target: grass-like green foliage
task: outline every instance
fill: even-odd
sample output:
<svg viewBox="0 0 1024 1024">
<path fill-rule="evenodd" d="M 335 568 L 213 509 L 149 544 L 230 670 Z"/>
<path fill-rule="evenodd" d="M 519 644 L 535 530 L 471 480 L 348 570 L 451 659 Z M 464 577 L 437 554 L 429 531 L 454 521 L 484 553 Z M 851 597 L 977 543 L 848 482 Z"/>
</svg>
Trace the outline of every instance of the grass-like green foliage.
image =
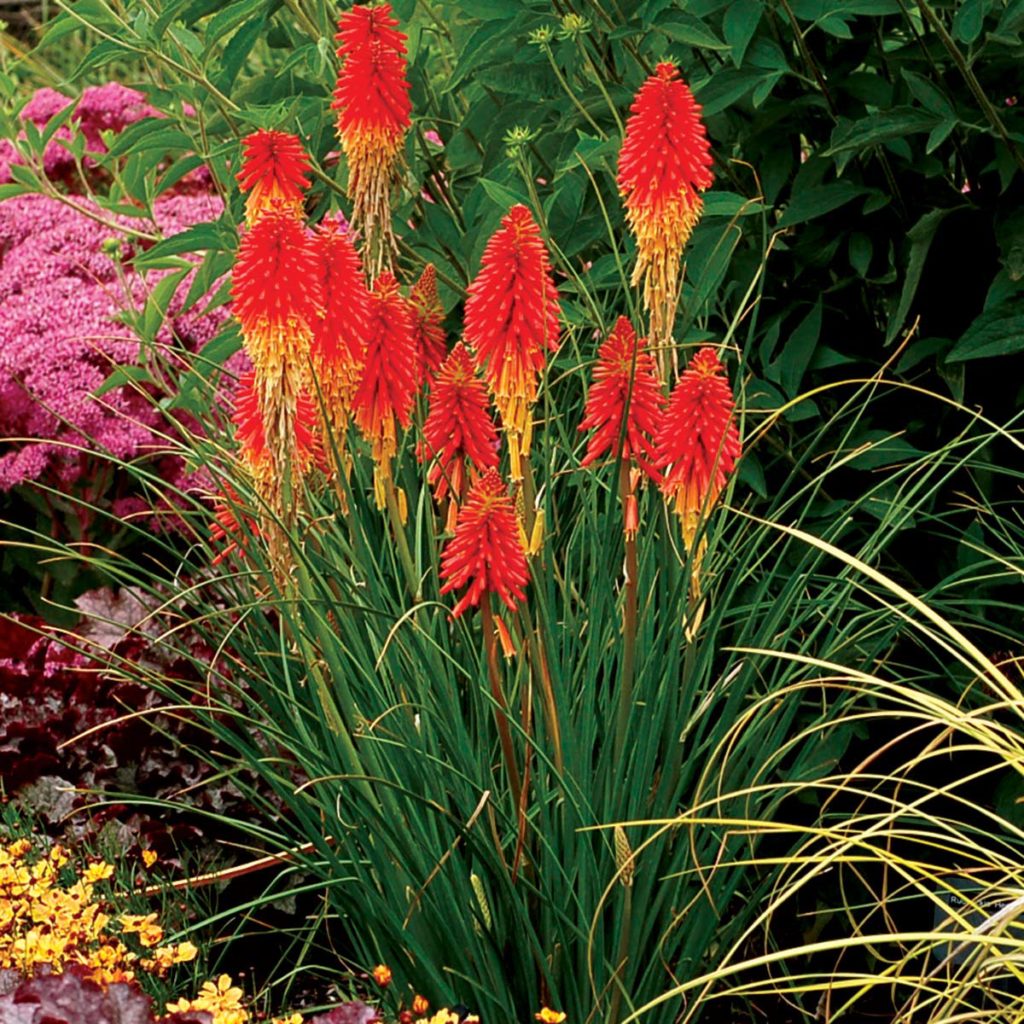
<svg viewBox="0 0 1024 1024">
<path fill-rule="evenodd" d="M 415 102 L 446 142 L 442 156 L 420 136 L 410 155 L 410 180 L 429 183 L 435 203 L 406 197 L 398 215 L 408 267 L 437 260 L 451 310 L 508 202 L 525 198 L 542 220 L 565 279 L 567 333 L 543 387 L 532 465 L 548 529 L 525 607 L 514 623 L 518 654 L 498 667 L 509 708 L 515 764 L 530 780 L 517 806 L 503 764 L 486 655 L 477 619 L 450 621 L 436 575 L 442 534 L 409 433 L 395 465 L 410 508 L 403 533 L 372 506 L 369 460 L 357 457 L 345 513 L 336 489 L 312 479 L 291 543 L 295 582 L 280 591 L 256 542 L 249 562 L 212 569 L 208 509 L 193 502 L 191 549 L 153 541 L 180 592 L 154 609 L 207 632 L 217 654 L 205 667 L 210 730 L 272 786 L 289 811 L 248 824 L 262 846 L 303 851 L 267 887 L 266 901 L 305 886 L 323 890 L 347 955 L 364 968 L 385 960 L 395 972 L 394 992 L 424 991 L 436 1005 L 460 1000 L 491 1020 L 526 1020 L 544 1001 L 581 1021 L 717 1019 L 712 996 L 786 991 L 805 1015 L 856 994 L 931 1020 L 1000 994 L 985 972 L 1013 972 L 1019 940 L 959 919 L 970 953 L 955 975 L 924 954 L 949 939 L 932 925 L 932 904 L 971 863 L 985 882 L 1010 892 L 1018 883 L 1019 684 L 993 665 L 995 652 L 1020 647 L 1011 595 L 1022 568 L 1020 525 L 997 500 L 1020 481 L 1003 452 L 1019 458 L 1020 436 L 955 399 L 914 386 L 907 375 L 951 346 L 909 347 L 880 371 L 883 334 L 896 337 L 912 307 L 924 255 L 917 241 L 906 263 L 857 212 L 856 229 L 833 218 L 856 199 L 894 205 L 886 185 L 833 179 L 901 165 L 907 202 L 920 201 L 912 127 L 841 146 L 844 117 L 865 129 L 890 122 L 851 85 L 869 75 L 895 105 L 926 114 L 897 61 L 917 53 L 943 76 L 1000 16 L 979 14 L 981 29 L 897 2 L 851 6 L 847 16 L 807 4 L 700 4 L 685 12 L 649 1 L 623 26 L 595 3 L 585 6 L 592 25 L 526 47 L 530 32 L 553 24 L 548 4 L 395 5 L 412 20 Z M 678 339 L 686 346 L 713 335 L 741 354 L 732 374 L 745 412 L 745 464 L 708 525 L 703 620 L 692 636 L 683 631 L 690 568 L 657 493 L 644 494 L 639 552 L 640 610 L 631 699 L 621 715 L 623 553 L 614 464 L 581 472 L 578 422 L 595 335 L 628 307 L 629 254 L 612 181 L 620 120 L 647 61 L 668 49 L 683 50 L 716 139 L 756 162 L 761 184 L 713 193 L 691 252 Z M 327 39 L 334 11 L 298 0 L 279 15 L 246 0 L 216 10 L 167 1 L 133 22 L 112 2 L 73 6 L 52 39 L 85 20 L 108 35 L 84 68 L 141 51 L 175 75 L 175 95 L 199 108 L 200 150 L 226 185 L 234 134 L 256 121 L 304 128 L 319 159 L 333 146 L 323 98 L 333 76 Z M 966 111 L 972 90 L 957 95 L 952 129 L 933 146 L 941 190 L 958 185 L 956 146 L 995 146 L 1000 123 Z M 196 460 L 254 504 L 217 444 L 186 439 Z M 70 551 L 125 583 L 148 586 L 154 572 L 103 553 Z M 983 793 L 979 822 L 965 814 L 977 770 L 957 767 L 972 751 L 1006 790 Z M 231 263 L 224 226 L 194 235 L 211 279 Z M 187 400 L 201 410 L 213 349 L 188 385 Z M 842 323 L 858 294 L 869 310 L 855 331 Z M 1016 279 L 1007 270 L 998 301 L 1016 302 Z M 128 164 L 153 158 L 141 130 Z M 525 123 L 535 138 L 506 143 L 502 134 Z M 1017 21 L 990 45 L 1017 47 Z M 850 246 L 851 272 L 838 270 L 837 242 Z M 849 90 L 847 114 L 828 108 Z M 1013 144 L 1004 180 L 1017 180 Z M 152 265 L 174 254 L 155 246 Z"/>
</svg>

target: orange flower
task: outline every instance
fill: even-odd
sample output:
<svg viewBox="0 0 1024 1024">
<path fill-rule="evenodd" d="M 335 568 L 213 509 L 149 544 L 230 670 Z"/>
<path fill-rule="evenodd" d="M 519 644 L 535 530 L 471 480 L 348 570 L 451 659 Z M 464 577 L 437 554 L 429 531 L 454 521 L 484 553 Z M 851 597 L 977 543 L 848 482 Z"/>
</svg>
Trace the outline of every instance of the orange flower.
<svg viewBox="0 0 1024 1024">
<path fill-rule="evenodd" d="M 369 327 L 370 298 L 364 281 L 361 263 L 346 226 L 340 217 L 325 218 L 314 234 L 312 244 L 323 300 L 323 315 L 316 321 L 312 343 L 311 356 L 326 415 L 337 445 L 342 448 L 350 410 L 365 358 L 365 341 Z"/>
<path fill-rule="evenodd" d="M 424 384 L 430 375 L 435 374 L 445 359 L 447 352 L 445 333 L 443 326 L 444 310 L 441 304 L 436 283 L 436 271 L 433 265 L 428 263 L 419 279 L 410 291 L 409 302 L 413 312 L 414 330 L 417 352 L 417 386 Z"/>
<path fill-rule="evenodd" d="M 423 430 L 424 439 L 419 448 L 420 459 L 436 458 L 427 477 L 439 502 L 451 491 L 454 503 L 462 500 L 466 487 L 465 466 L 480 470 L 498 467 L 498 436 L 489 408 L 489 397 L 483 381 L 476 376 L 472 363 L 463 343 L 458 342 L 436 376 L 431 392 L 429 411 Z"/>
<path fill-rule="evenodd" d="M 697 352 L 675 386 L 656 438 L 655 466 L 664 472 L 660 487 L 681 520 L 684 541 L 688 550 L 692 549 L 700 519 L 716 501 L 741 452 L 740 440 L 734 418 L 734 401 L 732 392 L 714 348 L 704 347 Z"/>
<path fill-rule="evenodd" d="M 633 459 L 652 476 L 656 475 L 650 460 L 654 453 L 652 438 L 658 426 L 664 401 L 660 383 L 653 359 L 645 347 L 644 339 L 638 339 L 627 317 L 620 317 L 600 348 L 594 372 L 594 381 L 587 398 L 584 418 L 578 430 L 594 429 L 581 465 L 588 466 L 607 452 L 618 453 L 621 435 L 622 442 L 621 457 L 625 460 Z"/>
<path fill-rule="evenodd" d="M 454 535 L 447 543 L 442 554 L 440 576 L 445 582 L 441 589 L 442 595 L 467 585 L 467 591 L 453 609 L 452 618 L 459 617 L 468 607 L 478 607 L 482 598 L 494 592 L 511 611 L 515 611 L 518 601 L 525 600 L 524 588 L 529 580 L 529 568 L 520 538 L 520 527 L 512 500 L 502 479 L 494 469 L 489 469 L 473 486 L 464 504 L 459 510 Z"/>
<path fill-rule="evenodd" d="M 416 1015 L 421 1016 L 428 1012 L 430 1005 L 428 1000 L 423 996 L 417 993 L 414 997 L 412 1005 L 412 1012 Z"/>
<path fill-rule="evenodd" d="M 625 202 L 628 222 L 637 239 L 638 254 L 631 284 L 644 283 L 644 303 L 651 314 L 652 337 L 662 343 L 670 338 L 677 300 L 680 256 L 703 209 L 699 193 L 712 184 L 710 147 L 700 116 L 700 108 L 673 63 L 661 62 L 640 89 L 632 105 L 619 158 L 618 185 Z"/>
<path fill-rule="evenodd" d="M 246 201 L 246 222 L 250 227 L 264 214 L 277 206 L 298 219 L 303 216 L 304 192 L 311 185 L 307 175 L 310 165 L 309 159 L 298 137 L 287 132 L 261 129 L 243 138 L 243 153 L 242 168 L 235 177 L 242 190 L 250 193 Z"/>
<path fill-rule="evenodd" d="M 381 483 L 390 477 L 390 463 L 397 450 L 397 425 L 408 428 L 416 391 L 415 372 L 415 348 L 411 312 L 399 292 L 397 280 L 390 272 L 384 272 L 377 280 L 370 295 L 370 307 L 365 362 L 354 400 L 354 417 L 359 428 L 371 445 L 374 459 L 377 465 L 376 495 L 379 508 L 385 504 Z"/>
<path fill-rule="evenodd" d="M 338 111 L 337 130 L 349 168 L 348 193 L 353 201 L 353 224 L 364 232 L 373 277 L 389 261 L 394 245 L 390 219 L 390 196 L 410 119 L 411 104 L 406 69 L 406 36 L 397 29 L 398 21 L 392 17 L 390 3 L 373 6 L 357 5 L 340 15 L 336 38 L 341 66 L 331 108 Z"/>
<path fill-rule="evenodd" d="M 537 378 L 545 364 L 545 354 L 558 348 L 559 320 L 558 294 L 552 279 L 548 254 L 529 209 L 519 204 L 511 209 L 485 247 L 480 271 L 469 287 L 465 310 L 465 337 L 474 350 L 475 360 L 492 388 L 505 430 L 514 436 L 509 440 L 528 455 L 530 444 L 530 408 L 537 398 Z M 513 473 L 516 477 L 517 453 L 513 450 Z"/>
<path fill-rule="evenodd" d="M 377 984 L 381 987 L 386 987 L 391 983 L 393 975 L 390 967 L 385 964 L 379 964 L 373 968 L 372 974 Z"/>
</svg>

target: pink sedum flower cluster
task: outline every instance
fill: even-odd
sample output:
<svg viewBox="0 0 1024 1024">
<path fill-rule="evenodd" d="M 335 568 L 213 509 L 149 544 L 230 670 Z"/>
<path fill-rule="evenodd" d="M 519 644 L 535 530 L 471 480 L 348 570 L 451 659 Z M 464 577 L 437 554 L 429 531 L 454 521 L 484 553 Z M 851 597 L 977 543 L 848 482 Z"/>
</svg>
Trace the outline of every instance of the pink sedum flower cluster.
<svg viewBox="0 0 1024 1024">
<path fill-rule="evenodd" d="M 154 446 L 161 419 L 153 404 L 135 390 L 123 386 L 99 397 L 93 396 L 117 364 L 135 364 L 139 341 L 116 317 L 127 303 L 141 303 L 157 277 L 151 274 L 145 282 L 127 266 L 122 278 L 109 252 L 112 230 L 55 200 L 30 194 L 0 202 L 0 339 L 0 491 L 50 473 L 61 484 L 75 483 L 83 471 L 86 456 L 66 446 L 94 446 L 121 459 L 131 458 Z M 154 209 L 161 232 L 171 234 L 219 214 L 220 201 L 210 195 L 162 196 Z M 173 316 L 159 338 L 169 348 L 197 349 L 216 333 L 224 317 Z"/>
<path fill-rule="evenodd" d="M 118 387 L 98 397 L 95 393 L 118 365 L 134 365 L 139 355 L 139 341 L 118 317 L 127 306 L 139 308 L 161 274 L 140 275 L 132 271 L 130 238 L 55 199 L 37 195 L 22 195 L 0 202 L 0 412 L 0 492 L 28 481 L 44 479 L 63 488 L 92 475 L 91 448 L 128 460 L 163 447 L 160 435 L 168 426 L 148 397 L 132 387 Z M 113 83 L 84 90 L 69 125 L 57 134 L 67 139 L 73 130 L 83 133 L 88 151 L 103 152 L 102 132 L 119 130 L 155 113 L 141 93 Z M 156 199 L 153 224 L 125 219 L 123 224 L 170 236 L 196 223 L 218 218 L 222 208 L 220 199 L 198 186 L 193 174 L 179 188 Z M 196 351 L 217 333 L 226 317 L 224 311 L 200 317 L 196 311 L 180 312 L 189 281 L 180 286 L 157 340 L 167 353 Z M 23 109 L 20 117 L 41 127 L 73 101 L 51 89 L 40 89 Z M 69 152 L 58 142 L 50 142 L 44 157 L 46 174 L 74 189 L 75 167 Z M 13 142 L 0 141 L 0 181 L 9 180 L 9 162 L 17 157 Z M 183 471 L 177 460 L 161 457 L 158 468 L 177 483 Z M 75 197 L 81 207 L 96 209 L 86 197 Z"/>
</svg>

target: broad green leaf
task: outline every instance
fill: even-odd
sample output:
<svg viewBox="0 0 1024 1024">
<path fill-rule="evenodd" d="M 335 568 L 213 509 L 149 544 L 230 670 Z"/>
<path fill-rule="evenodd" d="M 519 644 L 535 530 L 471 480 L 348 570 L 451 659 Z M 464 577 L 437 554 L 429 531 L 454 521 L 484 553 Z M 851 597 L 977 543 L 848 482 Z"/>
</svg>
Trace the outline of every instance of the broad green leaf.
<svg viewBox="0 0 1024 1024">
<path fill-rule="evenodd" d="M 847 182 L 837 182 L 804 189 L 791 198 L 777 226 L 781 229 L 811 220 L 830 212 L 867 193 L 869 189 Z"/>
<path fill-rule="evenodd" d="M 848 24 L 845 18 L 838 14 L 830 14 L 820 20 L 819 27 L 829 34 L 841 39 L 853 39 L 853 33 Z"/>
<path fill-rule="evenodd" d="M 912 304 L 920 279 L 925 259 L 938 227 L 951 210 L 947 208 L 933 210 L 923 216 L 910 230 L 907 236 L 911 243 L 910 255 L 902 293 L 896 311 L 889 324 L 886 335 L 886 345 L 891 344 L 902 327 Z"/>
<path fill-rule="evenodd" d="M 982 33 L 986 5 L 985 0 L 962 0 L 953 18 L 952 31 L 954 37 L 962 42 L 970 44 L 976 41 Z"/>
<path fill-rule="evenodd" d="M 904 68 L 901 73 L 915 99 L 928 110 L 945 118 L 952 118 L 956 116 L 954 109 L 943 93 L 930 81 L 922 76 Z"/>
<path fill-rule="evenodd" d="M 790 68 L 785 54 L 774 40 L 762 37 L 753 41 L 746 54 L 746 63 L 758 68 L 775 71 L 785 71 Z"/>
<path fill-rule="evenodd" d="M 718 216 L 732 217 L 738 214 L 747 215 L 764 211 L 764 206 L 756 201 L 733 192 L 716 189 L 705 194 L 703 198 L 703 216 L 707 217 Z"/>
<path fill-rule="evenodd" d="M 692 15 L 678 11 L 659 21 L 654 28 L 662 32 L 675 42 L 679 42 L 698 49 L 724 50 L 729 49 L 728 45 L 717 38 L 701 20 Z"/>
<path fill-rule="evenodd" d="M 830 148 L 824 154 L 829 156 L 863 148 L 889 140 L 905 138 L 905 135 L 933 130 L 938 120 L 934 114 L 917 108 L 902 106 L 852 121 L 841 121 L 833 131 Z"/>
<path fill-rule="evenodd" d="M 204 222 L 193 226 L 157 243 L 150 248 L 138 254 L 133 261 L 137 267 L 152 267 L 168 257 L 182 254 L 207 250 L 222 250 L 230 245 L 227 232 L 221 224 L 210 222 Z"/>
<path fill-rule="evenodd" d="M 151 378 L 149 370 L 143 366 L 131 365 L 117 366 L 93 393 L 97 397 L 102 396 L 117 388 L 128 384 L 149 382 Z"/>
<path fill-rule="evenodd" d="M 505 211 L 517 204 L 529 205 L 529 199 L 520 191 L 486 178 L 479 178 L 479 184 L 491 200 Z"/>
<path fill-rule="evenodd" d="M 1014 354 L 1024 351 L 1024 299 L 1019 298 L 984 312 L 975 319 L 957 342 L 946 358 L 946 363 L 961 362 L 975 359 Z"/>
<path fill-rule="evenodd" d="M 726 10 L 723 21 L 723 32 L 725 39 L 731 49 L 731 56 L 734 64 L 738 67 L 742 64 L 747 49 L 759 24 L 763 11 L 762 0 L 735 0 Z"/>
<path fill-rule="evenodd" d="M 725 109 L 752 90 L 763 79 L 759 72 L 726 68 L 718 72 L 695 89 L 695 94 L 702 106 L 704 116 L 708 117 Z"/>
<path fill-rule="evenodd" d="M 792 333 L 786 342 L 778 359 L 777 375 L 781 388 L 788 398 L 793 398 L 798 393 L 800 385 L 815 350 L 821 331 L 823 308 L 820 297 L 809 312 Z"/>
<path fill-rule="evenodd" d="M 870 238 L 866 233 L 858 231 L 851 233 L 849 241 L 849 256 L 850 264 L 860 277 L 866 278 L 873 252 L 873 246 Z"/>
<path fill-rule="evenodd" d="M 932 130 L 929 135 L 926 144 L 926 154 L 930 154 L 943 143 L 957 126 L 958 122 L 954 119 L 943 121 Z"/>
</svg>

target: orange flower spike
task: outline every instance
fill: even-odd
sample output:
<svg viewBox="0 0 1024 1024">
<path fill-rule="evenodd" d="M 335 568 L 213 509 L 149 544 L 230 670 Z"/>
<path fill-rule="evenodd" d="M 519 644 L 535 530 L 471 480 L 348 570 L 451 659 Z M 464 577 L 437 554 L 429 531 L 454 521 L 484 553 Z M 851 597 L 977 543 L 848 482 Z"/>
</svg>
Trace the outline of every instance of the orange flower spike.
<svg viewBox="0 0 1024 1024">
<path fill-rule="evenodd" d="M 652 334 L 658 342 L 670 338 L 678 293 L 679 259 L 703 209 L 699 193 L 712 185 L 710 145 L 700 115 L 701 108 L 671 62 L 661 62 L 639 90 L 632 105 L 619 158 L 618 185 L 625 202 L 628 222 L 637 239 L 638 254 L 631 284 L 644 283 L 644 302 L 652 317 Z"/>
<path fill-rule="evenodd" d="M 455 499 L 461 501 L 465 487 L 464 462 L 479 470 L 498 469 L 498 437 L 495 425 L 489 411 L 490 404 L 486 386 L 476 374 L 465 346 L 460 341 L 452 351 L 437 374 L 431 391 L 429 411 L 423 430 L 424 439 L 418 450 L 421 460 L 436 458 L 427 478 L 439 503 L 451 491 Z"/>
<path fill-rule="evenodd" d="M 714 348 L 704 347 L 696 353 L 674 388 L 656 438 L 655 466 L 664 472 L 661 489 L 681 520 L 684 541 L 688 551 L 692 548 L 701 516 L 715 503 L 741 452 L 741 444 L 734 418 L 734 397 Z"/>
<path fill-rule="evenodd" d="M 660 380 L 651 354 L 645 347 L 645 339 L 638 339 L 627 317 L 620 317 L 600 348 L 580 430 L 594 429 L 581 465 L 588 466 L 606 453 L 616 456 L 625 419 L 625 433 L 622 439 L 622 459 L 634 459 L 652 478 L 657 475 L 650 461 L 654 455 L 653 437 L 660 423 L 664 401 Z"/>
<path fill-rule="evenodd" d="M 383 272 L 371 290 L 365 362 L 354 400 L 354 417 L 359 428 L 371 445 L 378 472 L 377 482 L 390 478 L 390 463 L 397 450 L 397 425 L 408 428 L 416 391 L 415 372 L 415 346 L 411 313 L 399 290 L 397 280 L 390 272 Z M 378 507 L 384 508 L 383 491 L 377 486 Z"/>
<path fill-rule="evenodd" d="M 307 174 L 310 167 L 310 161 L 298 137 L 287 132 L 261 129 L 243 138 L 242 168 L 235 176 L 242 190 L 250 193 L 246 201 L 246 223 L 250 228 L 264 214 L 277 205 L 299 220 L 304 214 L 304 194 L 311 184 Z"/>
<path fill-rule="evenodd" d="M 418 362 L 418 372 L 417 387 L 421 386 L 433 375 L 437 373 L 447 354 L 446 336 L 443 326 L 444 310 L 441 304 L 436 283 L 436 271 L 433 264 L 427 264 L 419 279 L 410 291 L 409 300 L 413 313 Z"/>
<path fill-rule="evenodd" d="M 517 602 L 525 600 L 524 588 L 529 581 L 529 567 L 520 539 L 520 528 L 514 505 L 506 486 L 496 470 L 490 468 L 473 486 L 464 504 L 459 510 L 454 536 L 446 543 L 441 560 L 442 595 L 463 587 L 468 588 L 451 613 L 454 619 L 471 607 L 476 607 L 491 593 L 496 594 L 511 612 L 516 610 Z"/>
<path fill-rule="evenodd" d="M 538 228 L 528 208 L 518 204 L 509 211 L 485 248 L 479 273 L 469 287 L 465 310 L 465 337 L 474 350 L 475 361 L 492 387 L 505 430 L 521 437 L 523 454 L 529 453 L 530 408 L 537 398 L 537 376 L 544 369 L 546 352 L 556 350 L 559 343 L 559 304 L 557 290 L 552 279 L 549 257 Z"/>
<path fill-rule="evenodd" d="M 371 275 L 375 277 L 387 262 L 394 247 L 390 214 L 390 197 L 410 120 L 411 105 L 407 75 L 405 36 L 397 27 L 398 21 L 391 16 L 391 4 L 383 3 L 375 6 L 357 5 L 341 14 L 336 38 L 341 66 L 331 107 L 338 112 L 337 130 L 349 168 L 348 193 L 353 202 L 353 225 L 363 231 L 367 243 Z"/>
<path fill-rule="evenodd" d="M 276 204 L 242 237 L 233 275 L 232 293 L 233 311 L 240 324 L 245 344 L 259 380 L 276 382 L 286 374 L 294 381 L 304 376 L 314 327 L 320 311 L 321 298 L 314 254 L 310 238 L 303 226 Z"/>
<path fill-rule="evenodd" d="M 342 445 L 353 399 L 365 358 L 365 339 L 369 331 L 370 299 L 364 280 L 361 263 L 346 226 L 340 217 L 326 218 L 313 235 L 312 243 L 323 302 L 323 313 L 315 324 L 311 355 L 327 418 L 338 444 Z"/>
</svg>

